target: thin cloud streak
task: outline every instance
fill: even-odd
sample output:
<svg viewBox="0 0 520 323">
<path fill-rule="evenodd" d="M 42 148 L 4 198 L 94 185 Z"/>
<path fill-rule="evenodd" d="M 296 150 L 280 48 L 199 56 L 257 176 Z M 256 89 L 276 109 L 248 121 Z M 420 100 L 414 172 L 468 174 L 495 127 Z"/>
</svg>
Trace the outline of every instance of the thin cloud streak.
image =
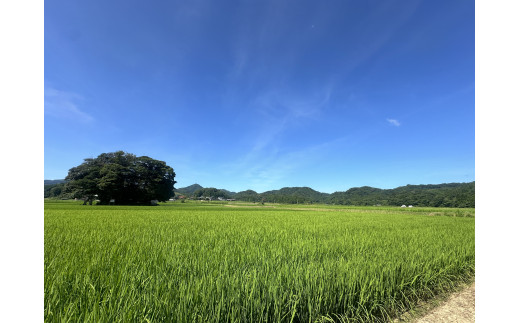
<svg viewBox="0 0 520 323">
<path fill-rule="evenodd" d="M 256 162 L 265 156 L 269 156 L 276 150 L 277 144 L 284 132 L 296 124 L 301 120 L 312 119 L 320 113 L 326 107 L 330 100 L 332 88 L 328 88 L 303 98 L 293 95 L 287 94 L 281 91 L 272 91 L 264 93 L 256 97 L 250 105 L 252 109 L 256 110 L 262 117 L 262 124 L 259 128 L 251 146 L 252 148 L 245 154 L 240 163 L 242 165 L 248 165 L 252 162 Z"/>
<path fill-rule="evenodd" d="M 81 101 L 84 99 L 79 95 L 74 93 L 57 90 L 53 88 L 45 88 L 44 112 L 54 117 L 77 120 L 81 122 L 90 122 L 95 121 L 93 117 L 79 108 L 77 101 Z"/>
<path fill-rule="evenodd" d="M 281 152 L 275 148 L 271 151 L 266 151 L 267 155 L 239 166 L 230 166 L 233 171 L 233 175 L 248 183 L 248 189 L 252 189 L 258 192 L 262 192 L 287 185 L 281 185 L 295 172 L 307 165 L 314 164 L 321 158 L 323 149 L 328 148 L 322 145 L 318 145 L 313 147 L 309 147 L 301 150 L 288 152 Z M 230 169 L 228 166 L 226 169 Z"/>
<path fill-rule="evenodd" d="M 394 119 L 390 119 L 388 118 L 387 120 L 390 124 L 394 126 L 399 127 L 401 124 L 398 120 Z"/>
</svg>

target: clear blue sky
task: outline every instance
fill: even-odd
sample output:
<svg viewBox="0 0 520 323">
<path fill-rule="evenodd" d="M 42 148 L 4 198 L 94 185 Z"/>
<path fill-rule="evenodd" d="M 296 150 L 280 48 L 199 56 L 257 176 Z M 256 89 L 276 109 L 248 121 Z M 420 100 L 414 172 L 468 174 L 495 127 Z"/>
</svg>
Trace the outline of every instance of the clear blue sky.
<svg viewBox="0 0 520 323">
<path fill-rule="evenodd" d="M 159 1 L 50 1 L 45 2 L 45 24 L 44 175 L 46 179 L 63 179 L 70 168 L 81 164 L 84 159 L 119 150 L 163 160 L 176 171 L 177 188 L 195 184 L 237 191 L 252 189 L 259 192 L 289 186 L 308 186 L 327 193 L 365 185 L 382 188 L 392 188 L 408 184 L 430 184 L 475 181 L 475 1 Z"/>
</svg>

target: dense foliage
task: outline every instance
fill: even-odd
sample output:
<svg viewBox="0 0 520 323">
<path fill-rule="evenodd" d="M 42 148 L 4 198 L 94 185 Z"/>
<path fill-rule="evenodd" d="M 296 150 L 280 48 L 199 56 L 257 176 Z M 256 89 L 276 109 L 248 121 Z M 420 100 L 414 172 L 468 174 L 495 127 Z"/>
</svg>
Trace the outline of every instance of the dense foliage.
<svg viewBox="0 0 520 323">
<path fill-rule="evenodd" d="M 252 190 L 245 190 L 247 191 L 242 191 L 235 194 L 234 197 L 236 200 L 250 202 L 258 202 L 262 201 L 262 198 L 256 191 Z"/>
<path fill-rule="evenodd" d="M 265 192 L 261 194 L 261 197 L 267 202 L 296 204 L 301 203 L 312 203 L 323 202 L 327 200 L 328 194 L 318 192 L 308 187 L 286 187 L 279 190 L 274 190 Z"/>
<path fill-rule="evenodd" d="M 70 198 L 70 194 L 67 194 L 66 191 L 65 187 L 67 182 L 63 179 L 59 179 L 61 180 L 44 180 L 44 198 L 64 198 L 62 199 Z"/>
<path fill-rule="evenodd" d="M 74 197 L 80 198 L 97 199 L 103 204 L 108 204 L 112 199 L 117 204 L 149 204 L 151 200 L 167 201 L 173 194 L 175 173 L 171 167 L 167 166 L 165 162 L 153 159 L 146 156 L 139 157 L 122 151 L 111 153 L 104 153 L 95 158 L 88 158 L 80 165 L 70 169 L 66 178 L 68 182 L 65 187 L 66 191 Z"/>
<path fill-rule="evenodd" d="M 193 197 L 196 198 L 206 198 L 215 199 L 220 198 L 227 199 L 231 198 L 231 195 L 229 191 L 221 189 L 211 188 L 202 188 L 197 190 L 193 193 Z"/>
<path fill-rule="evenodd" d="M 64 183 L 57 183 L 55 184 L 44 184 L 44 198 L 65 198 L 65 188 L 66 184 Z"/>
<path fill-rule="evenodd" d="M 329 194 L 319 192 L 307 187 L 284 187 L 283 189 L 267 191 L 263 193 L 258 193 L 252 190 L 249 190 L 236 193 L 233 197 L 237 200 L 252 202 L 259 202 L 282 203 L 288 204 L 311 203 L 326 203 L 328 198 Z"/>
</svg>

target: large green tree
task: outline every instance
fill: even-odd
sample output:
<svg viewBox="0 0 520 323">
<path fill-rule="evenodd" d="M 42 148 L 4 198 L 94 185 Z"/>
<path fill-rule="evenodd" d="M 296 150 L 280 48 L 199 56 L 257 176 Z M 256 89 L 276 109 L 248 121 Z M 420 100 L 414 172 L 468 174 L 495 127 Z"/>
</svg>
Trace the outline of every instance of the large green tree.
<svg viewBox="0 0 520 323">
<path fill-rule="evenodd" d="M 104 153 L 95 158 L 88 158 L 80 165 L 70 169 L 66 178 L 68 181 L 66 189 L 76 197 L 85 197 L 92 200 L 96 195 L 101 204 L 109 204 L 110 200 L 115 200 L 115 204 L 149 204 L 151 200 L 166 201 L 173 195 L 175 173 L 173 169 L 164 162 L 145 156 L 138 157 L 133 154 L 118 151 L 111 153 Z"/>
</svg>

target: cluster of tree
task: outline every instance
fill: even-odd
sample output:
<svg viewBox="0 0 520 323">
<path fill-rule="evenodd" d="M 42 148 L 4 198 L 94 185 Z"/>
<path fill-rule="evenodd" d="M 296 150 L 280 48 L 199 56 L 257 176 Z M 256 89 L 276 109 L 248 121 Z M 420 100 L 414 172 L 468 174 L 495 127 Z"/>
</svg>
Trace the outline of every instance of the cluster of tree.
<svg viewBox="0 0 520 323">
<path fill-rule="evenodd" d="M 291 204 L 314 203 L 326 203 L 329 194 L 316 191 L 308 187 L 284 187 L 283 189 L 267 191 L 263 193 L 258 193 L 252 190 L 243 191 L 238 193 L 233 197 L 237 200 L 252 202 L 261 202 L 282 203 Z"/>
<path fill-rule="evenodd" d="M 286 197 L 287 202 L 284 202 L 282 198 L 280 203 L 322 203 L 327 201 L 329 194 L 319 192 L 308 187 L 286 187 L 279 190 L 268 191 L 261 194 L 265 199 L 267 201 L 272 201 L 280 200 L 280 197 Z"/>
<path fill-rule="evenodd" d="M 68 198 L 67 194 L 65 192 L 66 181 L 64 180 L 45 180 L 44 185 L 44 198 Z"/>
<path fill-rule="evenodd" d="M 262 198 L 256 191 L 252 190 L 245 190 L 247 191 L 242 191 L 235 194 L 234 197 L 236 200 L 248 202 L 261 202 L 262 200 Z"/>
<path fill-rule="evenodd" d="M 46 187 L 45 191 L 51 197 L 81 198 L 88 200 L 99 200 L 99 204 L 107 204 L 111 203 L 123 205 L 142 204 L 150 204 L 151 200 L 166 201 L 173 195 L 175 172 L 164 162 L 145 156 L 138 157 L 132 154 L 119 151 L 112 153 L 104 153 L 95 158 L 88 158 L 80 165 L 70 169 L 64 183 L 55 184 L 51 187 Z"/>
<path fill-rule="evenodd" d="M 194 192 L 193 195 L 194 198 L 205 198 L 216 199 L 220 198 L 225 199 L 230 199 L 232 195 L 229 191 L 223 189 L 211 188 L 201 188 Z"/>
<path fill-rule="evenodd" d="M 223 189 L 218 189 L 213 187 L 205 188 L 198 184 L 194 184 L 183 188 L 174 189 L 175 195 L 177 198 L 181 196 L 197 199 L 201 198 L 205 198 L 218 199 L 218 198 L 229 199 L 233 197 L 236 193 Z"/>
</svg>

